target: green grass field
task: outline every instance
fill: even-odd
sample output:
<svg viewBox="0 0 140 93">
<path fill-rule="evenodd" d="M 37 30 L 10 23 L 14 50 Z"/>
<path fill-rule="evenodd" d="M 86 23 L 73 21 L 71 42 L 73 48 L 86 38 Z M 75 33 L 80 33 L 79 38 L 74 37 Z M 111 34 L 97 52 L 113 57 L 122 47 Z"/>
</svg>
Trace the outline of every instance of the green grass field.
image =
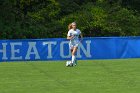
<svg viewBox="0 0 140 93">
<path fill-rule="evenodd" d="M 119 60 L 96 60 L 86 61 L 88 60 L 83 61 L 79 61 L 78 66 L 74 67 L 65 67 L 65 62 L 35 62 L 8 62 L 0 63 L 0 93 L 140 93 L 140 59 L 123 59 Z"/>
</svg>

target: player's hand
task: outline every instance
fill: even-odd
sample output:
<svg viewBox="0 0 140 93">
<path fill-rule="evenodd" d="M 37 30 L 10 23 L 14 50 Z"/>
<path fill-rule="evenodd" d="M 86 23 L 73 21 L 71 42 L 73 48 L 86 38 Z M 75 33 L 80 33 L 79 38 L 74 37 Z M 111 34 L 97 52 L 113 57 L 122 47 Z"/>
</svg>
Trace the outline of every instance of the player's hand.
<svg viewBox="0 0 140 93">
<path fill-rule="evenodd" d="M 67 39 L 69 40 L 71 40 L 75 37 L 73 36 L 68 36 Z"/>
</svg>

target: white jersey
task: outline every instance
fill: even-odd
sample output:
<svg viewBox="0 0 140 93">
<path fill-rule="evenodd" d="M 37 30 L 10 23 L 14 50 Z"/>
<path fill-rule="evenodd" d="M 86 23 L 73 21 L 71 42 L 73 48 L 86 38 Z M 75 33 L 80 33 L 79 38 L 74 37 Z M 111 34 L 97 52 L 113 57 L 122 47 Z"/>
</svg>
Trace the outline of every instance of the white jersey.
<svg viewBox="0 0 140 93">
<path fill-rule="evenodd" d="M 74 46 L 79 46 L 76 44 L 79 44 L 79 36 L 81 33 L 82 32 L 78 29 L 75 30 L 75 31 L 72 29 L 71 28 L 68 32 L 67 36 L 74 36 L 70 41 L 69 45 L 70 43 L 70 47 L 71 45 Z"/>
</svg>

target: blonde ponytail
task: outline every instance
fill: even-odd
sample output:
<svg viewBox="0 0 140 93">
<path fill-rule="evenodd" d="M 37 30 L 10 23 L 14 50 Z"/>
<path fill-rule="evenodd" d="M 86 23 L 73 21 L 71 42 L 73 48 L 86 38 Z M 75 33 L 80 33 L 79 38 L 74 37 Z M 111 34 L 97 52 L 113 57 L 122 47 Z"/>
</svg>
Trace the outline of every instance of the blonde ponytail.
<svg viewBox="0 0 140 93">
<path fill-rule="evenodd" d="M 72 24 L 71 22 L 68 26 L 68 30 L 72 29 Z"/>
</svg>

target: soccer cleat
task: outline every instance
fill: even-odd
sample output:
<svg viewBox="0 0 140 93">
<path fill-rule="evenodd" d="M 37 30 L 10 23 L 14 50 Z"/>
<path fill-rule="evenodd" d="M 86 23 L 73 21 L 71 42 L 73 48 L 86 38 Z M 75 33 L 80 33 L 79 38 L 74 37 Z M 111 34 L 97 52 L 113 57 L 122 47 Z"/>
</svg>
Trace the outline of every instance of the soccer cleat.
<svg viewBox="0 0 140 93">
<path fill-rule="evenodd" d="M 66 63 L 66 67 L 73 67 L 74 65 L 71 61 L 67 61 Z"/>
<path fill-rule="evenodd" d="M 72 61 L 67 61 L 66 63 L 66 67 L 69 67 L 71 62 Z"/>
<path fill-rule="evenodd" d="M 69 66 L 69 62 L 67 60 L 66 65 L 67 68 Z"/>
<path fill-rule="evenodd" d="M 70 67 L 73 67 L 73 63 L 70 63 Z"/>
</svg>

